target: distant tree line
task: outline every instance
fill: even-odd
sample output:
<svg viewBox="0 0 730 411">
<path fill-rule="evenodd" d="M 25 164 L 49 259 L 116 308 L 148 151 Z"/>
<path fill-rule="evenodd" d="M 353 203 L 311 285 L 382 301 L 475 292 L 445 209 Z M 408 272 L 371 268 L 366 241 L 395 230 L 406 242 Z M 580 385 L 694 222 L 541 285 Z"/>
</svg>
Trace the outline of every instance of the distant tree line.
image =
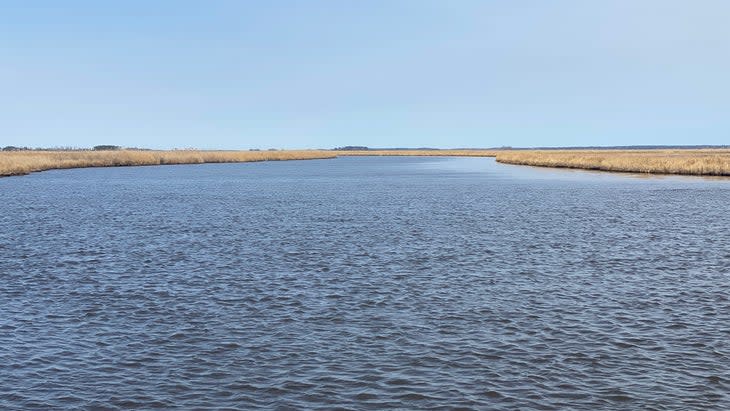
<svg viewBox="0 0 730 411">
<path fill-rule="evenodd" d="M 37 148 L 33 148 L 25 146 L 5 146 L 0 149 L 2 151 L 92 151 L 108 151 L 121 150 L 123 149 L 132 150 L 146 151 L 150 149 L 140 148 L 135 148 L 131 147 L 125 148 L 120 146 L 114 145 L 97 145 L 90 149 L 89 148 L 67 147 L 55 147 Z"/>
<path fill-rule="evenodd" d="M 440 150 L 436 148 L 424 147 L 383 147 L 373 148 L 365 146 L 345 146 L 341 147 L 336 147 L 332 150 L 339 151 L 381 151 L 379 150 L 396 151 L 400 150 L 403 151 L 435 151 Z"/>
<path fill-rule="evenodd" d="M 42 148 L 34 148 L 23 146 L 6 146 L 2 148 L 2 151 L 84 151 L 88 149 L 75 148 L 73 147 L 64 147 Z"/>
</svg>

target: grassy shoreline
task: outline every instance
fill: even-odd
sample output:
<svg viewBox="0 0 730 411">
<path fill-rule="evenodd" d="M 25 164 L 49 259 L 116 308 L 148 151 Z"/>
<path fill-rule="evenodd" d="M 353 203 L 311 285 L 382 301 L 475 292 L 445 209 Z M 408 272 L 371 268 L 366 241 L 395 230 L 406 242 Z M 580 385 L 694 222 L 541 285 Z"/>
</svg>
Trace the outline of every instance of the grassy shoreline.
<svg viewBox="0 0 730 411">
<path fill-rule="evenodd" d="M 541 150 L 507 151 L 501 153 L 496 156 L 496 161 L 501 163 L 556 168 L 566 168 L 618 172 L 679 175 L 712 176 L 730 176 L 730 150 L 724 149 L 657 149 L 655 150 Z"/>
<path fill-rule="evenodd" d="M 558 168 L 566 168 L 614 172 L 708 176 L 730 176 L 730 149 L 599 149 L 509 150 L 383 150 L 361 151 L 338 151 L 338 156 L 449 156 L 496 157 L 496 161 L 505 164 Z"/>
<path fill-rule="evenodd" d="M 589 150 L 571 149 L 567 150 L 377 150 L 355 151 L 299 150 L 265 151 L 225 151 L 191 150 L 158 151 L 154 150 L 74 151 L 14 151 L 0 152 L 0 177 L 26 174 L 45 170 L 94 167 L 136 166 L 268 161 L 318 159 L 334 158 L 340 156 L 433 156 L 496 157 L 497 162 L 507 164 L 634 173 L 719 176 L 730 176 L 730 149 Z"/>
<path fill-rule="evenodd" d="M 336 153 L 320 150 L 247 151 L 220 151 L 186 150 L 163 151 L 149 150 L 116 150 L 112 151 L 16 151 L 0 152 L 0 177 L 22 175 L 46 170 L 95 167 L 142 166 L 182 164 L 221 163 L 290 160 L 322 159 L 336 157 Z"/>
</svg>

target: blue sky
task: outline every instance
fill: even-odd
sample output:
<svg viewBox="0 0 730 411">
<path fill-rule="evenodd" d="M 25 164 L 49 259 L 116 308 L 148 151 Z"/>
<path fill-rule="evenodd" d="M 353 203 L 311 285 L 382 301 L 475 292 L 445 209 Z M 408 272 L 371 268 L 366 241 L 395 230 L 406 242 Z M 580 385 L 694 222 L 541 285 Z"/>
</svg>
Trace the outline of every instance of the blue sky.
<svg viewBox="0 0 730 411">
<path fill-rule="evenodd" d="M 173 1 L 0 1 L 0 145 L 85 147 L 100 144 L 164 148 L 328 148 L 344 145 L 419 147 L 565 146 L 651 144 L 730 144 L 730 2 L 723 0 L 553 0 L 489 0 Z"/>
</svg>

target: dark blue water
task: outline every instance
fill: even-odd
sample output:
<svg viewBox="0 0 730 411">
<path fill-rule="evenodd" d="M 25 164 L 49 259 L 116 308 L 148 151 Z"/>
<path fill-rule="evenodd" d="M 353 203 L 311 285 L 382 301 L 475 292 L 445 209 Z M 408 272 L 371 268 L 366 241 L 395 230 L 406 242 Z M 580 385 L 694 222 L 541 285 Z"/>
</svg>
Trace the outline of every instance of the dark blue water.
<svg viewBox="0 0 730 411">
<path fill-rule="evenodd" d="M 730 405 L 730 180 L 626 175 L 542 169 L 497 164 L 490 158 L 375 158 L 371 157 L 289 162 L 69 170 L 0 179 L 0 409 L 249 409 L 253 408 L 446 409 L 728 409 Z"/>
</svg>

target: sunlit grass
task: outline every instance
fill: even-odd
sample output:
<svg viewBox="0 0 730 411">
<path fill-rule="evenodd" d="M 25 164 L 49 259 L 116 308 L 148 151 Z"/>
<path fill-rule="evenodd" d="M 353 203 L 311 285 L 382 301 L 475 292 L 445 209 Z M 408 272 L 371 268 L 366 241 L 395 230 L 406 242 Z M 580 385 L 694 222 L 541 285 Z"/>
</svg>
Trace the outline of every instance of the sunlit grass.
<svg viewBox="0 0 730 411">
<path fill-rule="evenodd" d="M 503 163 L 536 166 L 644 173 L 700 175 L 730 176 L 730 149 L 678 149 L 674 150 L 387 150 L 341 151 L 308 150 L 256 151 L 214 151 L 192 150 L 159 151 L 151 150 L 73 151 L 0 151 L 0 176 L 19 175 L 43 170 L 91 167 L 133 166 L 175 164 L 187 164 L 331 158 L 339 156 L 447 156 L 496 157 L 496 161 Z"/>
<path fill-rule="evenodd" d="M 655 150 L 380 150 L 358 151 L 337 151 L 338 156 L 450 156 L 495 157 L 498 162 L 512 164 L 563 168 L 571 168 L 623 172 L 700 175 L 730 175 L 730 149 L 690 149 L 660 150 Z"/>
<path fill-rule="evenodd" d="M 271 160 L 294 160 L 328 158 L 336 157 L 335 153 L 327 151 L 313 150 L 253 151 L 208 151 L 186 150 L 164 151 L 142 150 L 116 150 L 114 151 L 14 151 L 0 152 L 0 176 L 20 175 L 43 170 L 94 167 L 131 166 L 163 165 L 168 164 L 188 164 L 211 163 L 266 161 Z"/>
<path fill-rule="evenodd" d="M 726 176 L 730 175 L 730 150 L 724 149 L 678 149 L 676 150 L 545 150 L 505 151 L 497 154 L 496 161 L 503 163 L 535 166 L 569 168 L 623 172 L 666 174 L 703 175 Z"/>
</svg>

